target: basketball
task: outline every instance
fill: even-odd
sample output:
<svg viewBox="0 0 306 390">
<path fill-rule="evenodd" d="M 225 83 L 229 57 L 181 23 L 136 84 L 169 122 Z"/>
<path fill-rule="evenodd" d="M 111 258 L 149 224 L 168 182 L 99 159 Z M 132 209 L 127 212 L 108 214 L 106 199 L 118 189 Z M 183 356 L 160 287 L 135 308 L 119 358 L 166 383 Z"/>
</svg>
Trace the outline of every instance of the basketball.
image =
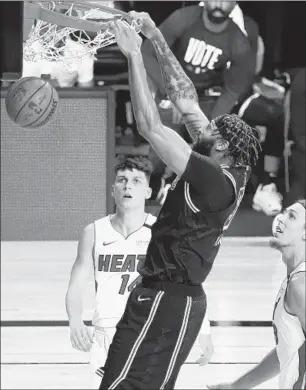
<svg viewBox="0 0 306 390">
<path fill-rule="evenodd" d="M 57 91 L 47 80 L 36 77 L 26 77 L 19 80 L 10 86 L 5 99 L 6 110 L 10 119 L 18 125 L 24 128 L 39 128 L 50 122 L 55 116 L 58 108 L 59 98 Z"/>
</svg>

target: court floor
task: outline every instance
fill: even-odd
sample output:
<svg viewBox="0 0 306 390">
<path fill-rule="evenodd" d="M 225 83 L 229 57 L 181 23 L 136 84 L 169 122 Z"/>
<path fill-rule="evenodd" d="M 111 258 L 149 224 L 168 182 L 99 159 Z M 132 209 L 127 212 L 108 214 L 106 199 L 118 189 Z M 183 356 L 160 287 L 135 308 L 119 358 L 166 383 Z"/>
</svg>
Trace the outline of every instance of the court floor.
<svg viewBox="0 0 306 390">
<path fill-rule="evenodd" d="M 1 242 L 1 389 L 88 389 L 89 378 L 88 355 L 73 349 L 70 344 L 64 300 L 70 271 L 76 252 L 76 242 Z M 195 362 L 200 353 L 199 346 L 195 345 L 181 371 L 176 387 L 182 389 L 202 389 L 205 385 L 231 380 L 248 370 L 273 348 L 274 343 L 271 322 L 274 299 L 285 272 L 279 253 L 269 248 L 267 240 L 263 238 L 244 239 L 240 238 L 226 238 L 213 269 L 204 286 L 208 297 L 208 311 L 212 324 L 212 335 L 215 350 L 210 365 L 200 368 Z M 91 280 L 84 298 L 85 311 L 84 320 L 91 320 L 94 308 L 94 286 Z M 264 389 L 277 389 L 277 377 L 257 387 Z"/>
</svg>

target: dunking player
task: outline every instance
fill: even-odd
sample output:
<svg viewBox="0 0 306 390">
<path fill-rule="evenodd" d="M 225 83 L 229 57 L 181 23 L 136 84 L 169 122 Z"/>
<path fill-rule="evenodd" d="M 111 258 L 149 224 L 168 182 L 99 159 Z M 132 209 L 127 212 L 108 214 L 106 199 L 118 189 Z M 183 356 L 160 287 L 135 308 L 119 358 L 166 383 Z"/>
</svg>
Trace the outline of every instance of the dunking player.
<svg viewBox="0 0 306 390">
<path fill-rule="evenodd" d="M 210 386 L 211 389 L 247 389 L 255 387 L 279 374 L 279 389 L 306 389 L 306 368 L 305 363 L 306 345 L 305 340 L 306 336 L 305 303 L 305 278 L 306 274 L 305 259 L 306 228 L 305 224 L 306 210 L 306 200 L 303 199 L 286 208 L 284 212 L 275 218 L 273 225 L 273 233 L 274 237 L 271 241 L 271 246 L 281 252 L 283 261 L 287 268 L 287 277 L 283 282 L 276 298 L 273 315 L 273 324 L 276 346 L 260 363 L 234 382 Z"/>
<path fill-rule="evenodd" d="M 109 22 L 109 26 L 114 33 L 118 44 L 128 61 L 131 98 L 139 132 L 155 149 L 164 162 L 177 174 L 152 230 L 152 236 L 144 263 L 137 267 L 143 281 L 130 293 L 124 315 L 117 325 L 117 330 L 110 347 L 100 389 L 140 389 L 173 388 L 178 374 L 199 332 L 206 310 L 206 300 L 202 285 L 210 270 L 220 247 L 222 235 L 234 216 L 244 193 L 244 188 L 249 176 L 250 168 L 257 160 L 259 144 L 256 132 L 237 117 L 228 115 L 217 118 L 209 124 L 207 119 L 199 107 L 194 86 L 185 74 L 154 23 L 146 14 L 129 13 L 141 26 L 142 32 L 153 42 L 159 58 L 169 98 L 181 109 L 187 126 L 197 140 L 194 150 L 174 131 L 162 125 L 156 106 L 149 89 L 141 52 L 141 37 L 124 21 Z"/>
<path fill-rule="evenodd" d="M 143 262 L 151 236 L 151 228 L 156 218 L 150 214 L 145 213 L 145 200 L 151 197 L 149 182 L 152 171 L 152 164 L 146 158 L 122 158 L 116 168 L 116 178 L 113 187 L 113 195 L 116 206 L 115 214 L 109 215 L 92 223 L 85 228 L 79 241 L 77 257 L 72 269 L 66 300 L 66 306 L 69 319 L 72 346 L 82 351 L 91 351 L 91 365 L 96 374 L 91 384 L 94 388 L 98 388 L 101 381 L 99 367 L 103 366 L 107 355 L 108 347 L 115 332 L 115 326 L 123 314 L 128 295 L 132 289 L 139 281 L 139 275 L 137 271 L 137 264 Z M 83 307 L 82 300 L 88 279 L 92 272 L 93 266 L 96 285 L 96 297 L 97 305 L 93 321 L 94 329 L 93 338 L 89 329 L 84 324 L 82 318 Z"/>
<path fill-rule="evenodd" d="M 116 206 L 116 212 L 96 221 L 85 228 L 78 245 L 78 254 L 72 269 L 66 300 L 66 306 L 69 319 L 72 347 L 85 352 L 90 351 L 90 362 L 93 373 L 93 378 L 87 386 L 97 390 L 101 381 L 102 372 L 99 368 L 104 365 L 109 347 L 116 330 L 116 325 L 122 316 L 129 293 L 136 285 L 140 279 L 137 269 L 137 264 L 144 259 L 151 236 L 151 227 L 157 218 L 145 212 L 145 200 L 151 196 L 151 190 L 148 185 L 152 171 L 152 165 L 146 158 L 127 157 L 122 159 L 116 167 L 116 179 L 113 188 L 113 194 Z M 93 321 L 94 329 L 94 335 L 84 324 L 82 318 L 83 307 L 82 302 L 88 278 L 91 274 L 93 269 L 96 285 L 96 299 L 97 305 Z M 207 364 L 211 357 L 213 350 L 208 319 L 203 323 L 199 340 L 202 351 L 202 355 L 198 361 L 200 365 Z"/>
</svg>

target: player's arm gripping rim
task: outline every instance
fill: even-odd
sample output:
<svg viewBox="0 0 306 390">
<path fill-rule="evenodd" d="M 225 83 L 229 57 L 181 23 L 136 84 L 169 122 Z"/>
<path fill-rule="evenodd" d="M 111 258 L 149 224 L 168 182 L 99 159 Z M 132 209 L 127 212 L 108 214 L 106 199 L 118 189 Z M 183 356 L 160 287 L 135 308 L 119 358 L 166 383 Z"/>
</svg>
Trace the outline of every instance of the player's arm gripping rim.
<svg viewBox="0 0 306 390">
<path fill-rule="evenodd" d="M 70 337 L 72 346 L 77 349 L 85 352 L 90 350 L 92 341 L 92 332 L 84 323 L 82 318 L 83 310 L 83 299 L 88 281 L 93 269 L 93 255 L 94 233 L 94 224 L 89 224 L 83 231 L 78 244 L 77 256 L 72 268 L 69 284 L 66 296 L 66 309 L 69 320 L 70 332 Z"/>
<path fill-rule="evenodd" d="M 161 123 L 160 117 L 155 102 L 152 97 L 148 84 L 141 51 L 142 38 L 126 23 L 119 20 L 119 21 L 109 23 L 110 27 L 115 35 L 117 43 L 123 53 L 127 57 L 129 72 L 129 81 L 132 104 L 134 113 L 136 120 L 139 133 L 149 142 L 159 156 L 170 169 L 180 176 L 184 173 L 192 151 L 189 145 L 175 132 Z"/>
<path fill-rule="evenodd" d="M 139 13 L 132 11 L 129 15 L 140 24 L 141 30 L 146 37 L 150 39 L 154 47 L 161 71 L 167 95 L 177 109 L 182 115 L 185 125 L 194 142 L 198 142 L 206 128 L 209 122 L 207 118 L 199 106 L 198 101 L 198 96 L 195 88 L 192 82 L 186 74 L 168 45 L 164 37 L 160 31 L 147 13 Z"/>
</svg>

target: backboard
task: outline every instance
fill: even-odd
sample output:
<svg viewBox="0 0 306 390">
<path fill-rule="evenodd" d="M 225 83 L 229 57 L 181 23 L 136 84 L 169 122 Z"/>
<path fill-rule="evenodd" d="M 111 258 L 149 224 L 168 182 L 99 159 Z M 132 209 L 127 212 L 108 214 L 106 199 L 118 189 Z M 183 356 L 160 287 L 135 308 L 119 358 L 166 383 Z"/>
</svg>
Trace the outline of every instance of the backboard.
<svg viewBox="0 0 306 390">
<path fill-rule="evenodd" d="M 0 79 L 4 81 L 15 81 L 22 77 L 23 55 L 23 1 L 0 1 Z"/>
</svg>

